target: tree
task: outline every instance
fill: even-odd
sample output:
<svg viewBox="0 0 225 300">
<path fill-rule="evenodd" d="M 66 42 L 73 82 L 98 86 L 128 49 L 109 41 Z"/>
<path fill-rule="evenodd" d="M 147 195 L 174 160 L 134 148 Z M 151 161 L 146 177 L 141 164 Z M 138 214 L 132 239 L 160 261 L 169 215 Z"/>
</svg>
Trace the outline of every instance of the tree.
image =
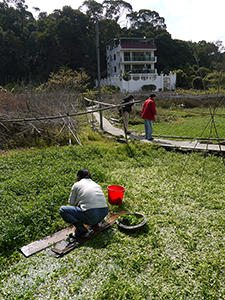
<svg viewBox="0 0 225 300">
<path fill-rule="evenodd" d="M 61 12 L 57 19 L 57 23 L 55 28 L 55 32 L 57 39 L 57 46 L 59 53 L 57 56 L 57 62 L 59 66 L 64 66 L 69 67 L 73 69 L 77 69 L 82 66 L 86 65 L 86 55 L 89 51 L 89 44 L 87 39 L 89 22 L 88 18 L 84 14 L 77 10 L 73 10 L 71 7 L 65 6 Z"/>
<path fill-rule="evenodd" d="M 143 9 L 142 9 L 137 12 L 131 12 L 130 14 L 126 15 L 130 22 L 130 26 L 137 29 L 144 23 L 151 23 L 156 29 L 160 28 L 162 29 L 166 29 L 165 19 L 162 17 L 160 17 L 158 13 L 154 11 Z"/>
<path fill-rule="evenodd" d="M 102 4 L 97 2 L 93 0 L 87 0 L 83 2 L 83 4 L 78 8 L 82 11 L 86 13 L 91 19 L 92 20 L 98 20 L 107 19 L 114 20 L 118 23 L 119 19 L 123 17 L 128 13 L 132 11 L 132 7 L 129 3 L 122 0 L 104 0 Z"/>
<path fill-rule="evenodd" d="M 156 53 L 158 61 L 157 62 L 157 68 L 159 72 L 163 71 L 164 73 L 168 73 L 172 70 L 173 70 L 172 66 L 174 57 L 173 56 L 173 42 L 171 36 L 167 31 L 163 30 L 159 30 L 159 34 L 157 34 L 155 38 L 155 42 L 157 47 L 157 51 Z"/>
<path fill-rule="evenodd" d="M 130 28 L 123 27 L 122 30 L 123 34 L 121 35 L 128 37 L 138 37 L 136 36 L 142 37 L 147 36 L 145 37 L 151 38 L 155 38 L 157 30 L 153 25 L 153 24 L 146 22 L 142 23 L 141 23 L 138 28 L 132 27 L 128 27 Z"/>
<path fill-rule="evenodd" d="M 8 29 L 7 31 L 3 32 L 3 30 L 1 30 L 1 39 L 0 54 L 1 58 L 0 63 L 0 76 L 1 84 L 5 84 L 7 81 L 11 82 L 16 80 L 22 75 L 24 75 L 23 56 L 23 45 L 20 39 L 17 38 L 12 30 Z"/>
<path fill-rule="evenodd" d="M 80 72 L 74 71 L 71 69 L 66 69 L 62 68 L 56 73 L 51 73 L 47 82 L 45 85 L 40 87 L 40 89 L 44 88 L 45 90 L 50 91 L 54 91 L 65 90 L 73 92 L 74 90 L 78 91 L 82 91 L 82 90 L 87 88 L 90 77 L 83 71 Z"/>
<path fill-rule="evenodd" d="M 82 67 L 84 68 L 88 66 L 90 62 L 90 58 L 87 57 L 90 53 L 90 40 L 89 35 L 92 24 L 89 20 L 88 17 L 78 10 L 73 10 L 70 6 L 66 6 L 61 10 L 56 10 L 46 18 L 45 14 L 43 19 L 40 15 L 38 22 L 39 33 L 37 37 L 39 48 L 39 55 L 38 55 L 41 68 L 45 71 L 45 79 L 52 70 L 59 70 L 62 66 L 78 70 Z"/>
<path fill-rule="evenodd" d="M 211 71 L 216 68 L 217 64 L 221 66 L 222 58 L 221 52 L 219 50 L 221 46 L 219 43 L 209 43 L 203 40 L 197 43 L 193 43 L 192 46 L 193 51 L 195 54 L 196 58 L 198 61 L 200 66 L 205 67 L 211 70 Z"/>
<path fill-rule="evenodd" d="M 36 49 L 36 39 L 35 35 L 36 27 L 36 21 L 31 13 L 27 11 L 27 7 L 24 3 L 24 0 L 19 1 L 12 1 L 13 6 L 9 6 L 7 2 L 0 3 L 0 26 L 2 29 L 2 42 L 0 48 L 1 58 L 0 67 L 0 77 L 3 82 L 7 79 L 7 81 L 11 81 L 20 79 L 31 76 L 33 72 L 34 60 L 37 56 Z"/>
<path fill-rule="evenodd" d="M 106 0 L 104 1 L 103 2 L 103 7 L 105 12 L 104 16 L 106 19 L 115 20 L 118 24 L 119 20 L 120 19 L 125 17 L 123 16 L 125 16 L 132 11 L 132 7 L 129 3 L 122 0 Z"/>
<path fill-rule="evenodd" d="M 32 78 L 39 81 L 45 81 L 51 72 L 57 72 L 63 67 L 79 71 L 82 67 L 95 79 L 97 75 L 96 46 L 96 20 L 98 20 L 99 27 L 100 54 L 102 75 L 106 76 L 106 59 L 105 44 L 112 38 L 121 36 L 132 37 L 141 37 L 154 38 L 157 49 L 156 53 L 158 60 L 156 67 L 159 73 L 162 71 L 166 74 L 174 70 L 182 70 L 188 78 L 189 86 L 194 78 L 199 76 L 199 70 L 203 67 L 204 79 L 208 75 L 208 71 L 220 70 L 223 66 L 223 55 L 220 51 L 222 46 L 221 42 L 209 43 L 202 41 L 195 43 L 178 40 L 173 40 L 166 28 L 165 20 L 157 12 L 141 8 L 138 12 L 132 11 L 132 7 L 128 2 L 121 0 L 105 0 L 101 3 L 94 0 L 85 0 L 79 10 L 74 10 L 69 6 L 64 6 L 62 10 L 56 10 L 50 15 L 44 12 L 40 12 L 37 21 L 28 10 L 24 0 L 3 0 L 0 4 L 0 76 L 1 84 L 15 80 Z M 122 27 L 119 22 L 124 18 L 130 21 L 130 26 Z M 197 60 L 194 59 L 193 48 Z"/>
<path fill-rule="evenodd" d="M 87 0 L 83 2 L 83 3 L 79 8 L 79 10 L 83 11 L 89 16 L 91 20 L 95 20 L 97 19 L 99 20 L 103 18 L 103 5 L 93 0 Z"/>
</svg>

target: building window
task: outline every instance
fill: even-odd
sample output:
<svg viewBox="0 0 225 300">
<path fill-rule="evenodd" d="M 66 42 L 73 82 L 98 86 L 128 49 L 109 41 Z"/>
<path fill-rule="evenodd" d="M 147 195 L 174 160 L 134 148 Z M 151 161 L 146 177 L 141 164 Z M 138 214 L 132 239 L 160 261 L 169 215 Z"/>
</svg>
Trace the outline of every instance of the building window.
<svg viewBox="0 0 225 300">
<path fill-rule="evenodd" d="M 132 68 L 132 73 L 143 73 L 144 69 L 144 65 L 133 65 Z"/>
<path fill-rule="evenodd" d="M 132 60 L 135 61 L 144 61 L 145 60 L 144 53 L 145 52 L 133 52 L 132 55 Z"/>
<path fill-rule="evenodd" d="M 154 69 L 152 69 L 152 65 L 146 65 L 147 73 L 154 73 Z"/>
<path fill-rule="evenodd" d="M 124 52 L 124 61 L 130 61 L 130 52 Z"/>
<path fill-rule="evenodd" d="M 151 52 L 146 52 L 146 61 L 151 61 L 152 60 L 151 57 Z"/>
<path fill-rule="evenodd" d="M 124 71 L 126 72 L 130 72 L 131 68 L 131 65 L 124 65 Z"/>
<path fill-rule="evenodd" d="M 114 54 L 114 60 L 116 60 L 116 54 Z"/>
<path fill-rule="evenodd" d="M 116 73 L 117 69 L 115 65 L 114 70 L 115 74 Z"/>
</svg>

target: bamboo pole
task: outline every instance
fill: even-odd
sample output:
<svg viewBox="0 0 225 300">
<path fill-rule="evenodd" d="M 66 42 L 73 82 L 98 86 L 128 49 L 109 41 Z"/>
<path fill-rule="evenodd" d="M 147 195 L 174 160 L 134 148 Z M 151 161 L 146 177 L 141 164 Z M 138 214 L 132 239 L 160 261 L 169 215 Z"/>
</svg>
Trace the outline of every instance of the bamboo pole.
<svg viewBox="0 0 225 300">
<path fill-rule="evenodd" d="M 98 112 L 103 110 L 107 110 L 113 108 L 120 107 L 121 105 L 122 104 L 117 104 L 119 105 L 112 105 L 109 107 L 107 107 L 96 109 L 83 112 L 71 113 L 73 114 L 66 113 L 65 115 L 61 115 L 45 117 L 26 118 L 16 119 L 6 120 L 8 119 L 0 119 L 0 122 L 4 123 L 17 122 L 22 122 L 39 121 L 53 119 L 57 119 L 71 117 L 81 115 L 90 114 L 88 113 Z M 125 104 L 123 104 L 123 106 L 129 105 L 129 103 Z M 137 103 L 140 101 L 136 101 L 133 103 Z"/>
<path fill-rule="evenodd" d="M 202 140 L 206 141 L 204 140 L 219 141 L 217 140 L 224 141 L 225 139 L 225 138 L 211 138 L 205 137 L 207 138 L 199 137 L 188 137 L 178 136 L 162 135 L 155 135 L 153 134 L 154 137 L 169 138 L 184 139 L 191 139 L 198 140 Z"/>
</svg>

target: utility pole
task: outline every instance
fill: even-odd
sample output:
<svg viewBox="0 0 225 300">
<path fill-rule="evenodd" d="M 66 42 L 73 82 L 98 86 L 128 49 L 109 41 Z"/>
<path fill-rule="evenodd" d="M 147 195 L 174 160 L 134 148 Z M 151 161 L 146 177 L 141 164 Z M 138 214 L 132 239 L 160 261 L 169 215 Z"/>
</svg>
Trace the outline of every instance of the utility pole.
<svg viewBox="0 0 225 300">
<path fill-rule="evenodd" d="M 100 56 L 99 39 L 99 34 L 98 21 L 96 18 L 96 41 L 97 57 L 97 62 L 98 78 L 98 84 L 99 98 L 99 102 L 103 102 L 102 101 L 101 93 L 100 74 Z M 101 130 L 103 130 L 102 113 L 102 111 L 100 110 L 100 126 Z M 101 109 L 101 103 L 99 105 L 99 107 Z"/>
</svg>

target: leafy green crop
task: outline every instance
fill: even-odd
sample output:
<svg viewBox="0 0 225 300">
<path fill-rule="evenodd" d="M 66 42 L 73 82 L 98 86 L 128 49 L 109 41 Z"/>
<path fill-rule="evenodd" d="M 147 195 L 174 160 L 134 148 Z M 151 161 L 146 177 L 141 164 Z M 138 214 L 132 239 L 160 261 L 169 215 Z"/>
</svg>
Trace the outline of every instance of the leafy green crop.
<svg viewBox="0 0 225 300">
<path fill-rule="evenodd" d="M 72 299 L 97 299 L 124 299 L 225 299 L 225 279 L 224 275 L 225 255 L 225 202 L 224 198 L 225 182 L 224 166 L 220 156 L 193 153 L 189 156 L 185 153 L 169 151 L 157 146 L 137 142 L 126 145 L 115 143 L 83 146 L 53 147 L 48 149 L 36 150 L 13 151 L 0 156 L 0 197 L 1 201 L 0 224 L 0 260 L 1 264 L 0 279 L 0 299 Z M 70 190 L 76 178 L 77 170 L 85 167 L 89 169 L 95 181 L 99 183 L 107 199 L 107 186 L 112 184 L 125 186 L 123 202 L 118 206 L 109 205 L 109 210 L 115 212 L 123 210 L 143 214 L 147 220 L 146 225 L 138 231 L 129 233 L 120 231 L 116 223 L 62 258 L 56 259 L 49 254 L 49 248 L 26 259 L 18 249 L 33 241 L 37 240 L 68 226 L 59 216 L 60 205 L 66 205 Z"/>
</svg>

